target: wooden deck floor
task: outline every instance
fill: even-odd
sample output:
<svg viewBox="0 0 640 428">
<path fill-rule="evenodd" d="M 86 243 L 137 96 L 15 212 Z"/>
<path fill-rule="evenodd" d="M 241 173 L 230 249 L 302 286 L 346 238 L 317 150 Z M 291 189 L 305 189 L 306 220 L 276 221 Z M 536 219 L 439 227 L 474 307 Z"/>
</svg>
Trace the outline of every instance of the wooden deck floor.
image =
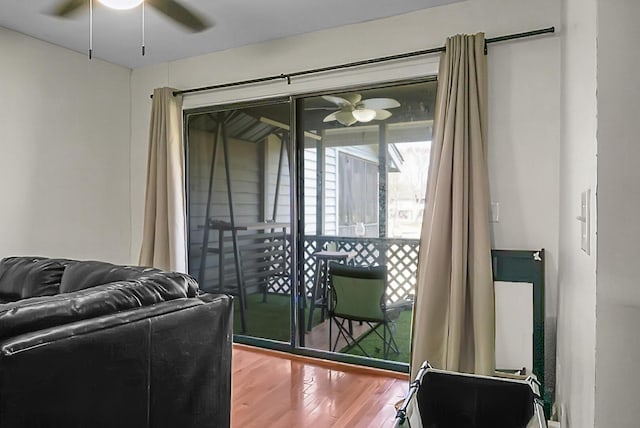
<svg viewBox="0 0 640 428">
<path fill-rule="evenodd" d="M 249 427 L 268 427 L 272 428 L 307 427 L 321 428 L 328 427 L 355 427 L 370 428 L 391 426 L 395 415 L 394 404 L 403 398 L 408 387 L 408 375 L 352 366 L 259 349 L 244 345 L 234 344 L 233 351 L 232 395 L 232 411 L 231 424 L 232 428 Z"/>
<path fill-rule="evenodd" d="M 347 344 L 343 337 L 338 335 L 337 328 L 334 322 L 332 326 L 332 344 L 329 343 L 329 326 L 331 322 L 328 318 L 325 321 L 313 327 L 312 331 L 305 333 L 305 346 L 312 349 L 330 351 L 331 345 L 335 344 L 336 337 L 339 337 L 336 349 L 338 351 L 346 346 Z M 361 325 L 357 322 L 353 322 L 353 333 L 354 337 L 358 337 L 369 331 L 369 327 L 366 323 Z"/>
</svg>

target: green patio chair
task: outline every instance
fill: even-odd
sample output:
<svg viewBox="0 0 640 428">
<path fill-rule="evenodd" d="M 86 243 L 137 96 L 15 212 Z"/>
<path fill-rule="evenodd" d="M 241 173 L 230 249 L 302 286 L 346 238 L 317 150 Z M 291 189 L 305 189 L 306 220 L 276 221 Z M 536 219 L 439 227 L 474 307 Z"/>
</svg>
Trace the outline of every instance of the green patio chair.
<svg viewBox="0 0 640 428">
<path fill-rule="evenodd" d="M 401 305 L 395 306 L 386 306 L 387 270 L 385 266 L 373 266 L 369 267 L 353 266 L 332 262 L 329 267 L 330 287 L 329 318 L 330 316 L 329 333 L 331 350 L 335 352 L 339 339 L 344 338 L 347 344 L 342 352 L 347 352 L 356 346 L 367 358 L 372 356 L 361 346 L 360 341 L 372 334 L 377 335 L 382 341 L 383 357 L 387 358 L 390 351 L 399 353 L 398 347 L 393 336 L 391 326 L 392 321 L 397 319 L 402 309 Z M 353 336 L 352 321 L 368 324 L 370 329 L 359 338 Z M 338 329 L 336 341 L 332 342 L 332 326 L 334 322 Z"/>
</svg>

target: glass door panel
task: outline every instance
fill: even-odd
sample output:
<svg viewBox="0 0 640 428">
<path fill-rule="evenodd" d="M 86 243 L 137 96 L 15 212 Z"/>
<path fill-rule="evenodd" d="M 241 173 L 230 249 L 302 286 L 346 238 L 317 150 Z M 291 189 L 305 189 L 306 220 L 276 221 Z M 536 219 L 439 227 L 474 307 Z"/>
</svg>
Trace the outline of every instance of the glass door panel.
<svg viewBox="0 0 640 428">
<path fill-rule="evenodd" d="M 234 109 L 202 109 L 186 112 L 185 118 L 188 153 L 187 157 L 189 182 L 189 272 L 198 279 L 201 289 L 208 292 L 225 292 L 235 296 L 234 334 L 278 341 L 291 342 L 291 256 L 290 252 L 291 224 L 289 158 L 290 144 L 289 120 L 290 110 L 288 102 L 258 104 Z"/>
<path fill-rule="evenodd" d="M 305 290 L 306 300 L 302 315 L 305 333 L 301 340 L 307 348 L 407 363 L 410 358 L 410 333 L 419 241 L 429 158 L 436 82 L 425 82 L 302 98 L 298 104 L 304 136 L 301 176 L 303 226 L 301 239 L 303 275 L 300 281 Z M 362 322 L 352 313 L 331 320 L 329 307 L 340 303 L 339 286 L 332 287 L 326 267 L 332 262 L 357 267 L 383 266 L 385 289 L 382 308 L 379 301 L 372 304 L 386 311 L 382 324 Z M 355 311 L 368 309 L 362 306 L 365 299 L 350 305 Z"/>
</svg>

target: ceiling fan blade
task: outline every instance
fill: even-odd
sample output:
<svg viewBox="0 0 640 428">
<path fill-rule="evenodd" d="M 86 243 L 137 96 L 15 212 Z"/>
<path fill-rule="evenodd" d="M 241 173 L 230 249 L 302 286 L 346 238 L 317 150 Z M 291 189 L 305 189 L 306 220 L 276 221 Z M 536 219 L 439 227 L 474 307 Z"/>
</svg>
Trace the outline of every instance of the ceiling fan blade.
<svg viewBox="0 0 640 428">
<path fill-rule="evenodd" d="M 48 13 L 55 16 L 63 17 L 67 17 L 78 9 L 89 4 L 86 0 L 67 0 L 65 1 L 61 1 Z"/>
<path fill-rule="evenodd" d="M 387 119 L 392 116 L 392 113 L 386 110 L 382 109 L 378 109 L 374 111 L 376 112 L 376 114 L 374 118 L 374 120 L 383 120 Z"/>
<path fill-rule="evenodd" d="M 175 0 L 145 0 L 148 4 L 175 21 L 194 32 L 198 32 L 203 31 L 211 27 L 212 25 L 208 20 L 201 15 L 186 8 Z"/>
<path fill-rule="evenodd" d="M 384 109 L 395 108 L 400 106 L 400 104 L 397 100 L 389 98 L 372 98 L 370 99 L 366 99 L 362 101 L 359 105 L 364 106 L 362 107 L 375 110 Z"/>
<path fill-rule="evenodd" d="M 350 101 L 344 98 L 338 96 L 324 95 L 323 94 L 322 98 L 327 101 L 332 103 L 340 107 L 350 106 L 351 105 Z"/>
<path fill-rule="evenodd" d="M 349 126 L 357 122 L 357 120 L 353 115 L 351 111 L 340 111 L 335 113 L 336 120 L 340 123 L 346 126 Z"/>
<path fill-rule="evenodd" d="M 346 93 L 348 94 L 341 95 L 341 97 L 349 101 L 349 103 L 355 106 L 355 104 L 359 103 L 362 99 L 362 98 L 361 94 L 357 93 Z"/>
<path fill-rule="evenodd" d="M 328 122 L 337 120 L 336 115 L 339 112 L 334 112 L 324 117 L 323 122 Z"/>
</svg>

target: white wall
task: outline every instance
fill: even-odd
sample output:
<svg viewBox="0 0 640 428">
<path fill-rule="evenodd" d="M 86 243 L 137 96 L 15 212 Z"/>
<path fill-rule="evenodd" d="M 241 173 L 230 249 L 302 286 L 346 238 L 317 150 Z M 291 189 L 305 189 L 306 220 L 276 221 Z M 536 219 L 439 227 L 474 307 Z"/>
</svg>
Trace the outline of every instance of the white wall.
<svg viewBox="0 0 640 428">
<path fill-rule="evenodd" d="M 640 3 L 636 0 L 598 0 L 597 70 L 598 80 L 597 104 L 598 108 L 597 130 L 598 148 L 598 220 L 596 374 L 595 419 L 597 427 L 638 427 L 640 423 L 637 400 L 640 377 L 638 366 L 640 359 L 640 292 L 638 268 L 638 251 L 640 239 L 640 225 L 638 218 L 640 211 L 640 169 L 637 164 L 640 159 L 640 146 L 637 139 L 640 134 L 640 80 L 636 77 L 640 66 L 640 52 L 637 45 L 640 35 L 638 20 L 640 16 Z"/>
<path fill-rule="evenodd" d="M 181 89 L 273 75 L 444 45 L 445 37 L 458 33 L 485 32 L 488 37 L 559 25 L 561 13 L 558 0 L 468 0 L 463 2 L 395 17 L 327 30 L 134 70 L 132 80 L 132 201 L 133 224 L 132 254 L 138 254 L 140 243 L 149 113 L 151 104 L 149 95 L 154 87 L 168 85 Z M 549 326 L 554 327 L 557 287 L 559 179 L 560 97 L 560 39 L 557 35 L 538 38 L 490 45 L 488 61 L 490 74 L 489 121 L 491 184 L 492 199 L 501 203 L 501 219 L 493 228 L 494 247 L 508 249 L 547 249 L 547 315 Z M 218 91 L 184 98 L 186 107 L 287 94 L 431 74 L 437 70 L 437 57 L 431 56 L 378 67 L 295 79 L 290 86 L 283 82 Z M 550 361 L 547 368 L 549 381 L 553 383 L 554 362 Z M 555 336 L 552 328 L 546 332 L 551 339 Z"/>
<path fill-rule="evenodd" d="M 548 388 L 553 388 L 555 383 L 555 359 L 557 299 L 557 286 L 559 243 L 558 237 L 560 132 L 560 37 L 545 37 L 503 44 L 498 47 L 490 46 L 488 68 L 490 97 L 489 118 L 489 172 L 491 201 L 498 204 L 498 223 L 491 223 L 493 248 L 534 250 L 545 248 L 545 383 Z"/>
<path fill-rule="evenodd" d="M 0 50 L 2 57 L 0 71 L 0 91 L 4 100 L 0 105 L 0 182 L 2 186 L 2 208 L 0 212 L 0 257 L 11 255 L 39 255 L 76 258 L 91 258 L 123 262 L 130 262 L 129 158 L 128 154 L 130 114 L 129 103 L 130 70 L 94 59 L 90 61 L 82 55 L 5 29 L 0 28 Z"/>
<path fill-rule="evenodd" d="M 557 359 L 557 401 L 570 427 L 594 427 L 595 366 L 596 248 L 595 240 L 596 140 L 596 0 L 566 0 L 563 16 L 562 107 L 562 120 L 560 218 L 560 252 L 559 261 Z M 580 223 L 576 218 L 580 213 L 581 192 L 591 188 L 591 256 L 580 249 Z"/>
</svg>

